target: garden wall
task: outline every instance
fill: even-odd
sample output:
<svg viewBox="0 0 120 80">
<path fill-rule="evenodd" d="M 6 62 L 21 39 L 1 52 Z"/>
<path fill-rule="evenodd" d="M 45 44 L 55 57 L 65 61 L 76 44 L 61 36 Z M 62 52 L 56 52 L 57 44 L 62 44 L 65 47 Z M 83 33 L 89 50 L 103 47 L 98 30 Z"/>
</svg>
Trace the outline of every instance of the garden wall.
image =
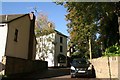
<svg viewBox="0 0 120 80">
<path fill-rule="evenodd" d="M 96 78 L 110 78 L 111 75 L 111 78 L 118 78 L 119 76 L 119 80 L 120 79 L 119 75 L 120 77 L 120 67 L 119 69 L 120 65 L 120 57 L 108 57 L 110 58 L 106 57 L 99 57 L 101 58 L 92 59 L 92 63 L 94 66 L 96 74 Z M 110 66 L 107 65 L 111 64 L 110 65 Z"/>
<path fill-rule="evenodd" d="M 6 60 L 5 71 L 5 75 L 8 75 L 20 73 L 27 73 L 34 72 L 40 70 L 38 71 L 46 70 L 48 67 L 48 63 L 46 61 L 34 60 L 35 61 L 31 60 L 23 59 L 19 58 L 11 57 L 6 56 Z"/>
</svg>

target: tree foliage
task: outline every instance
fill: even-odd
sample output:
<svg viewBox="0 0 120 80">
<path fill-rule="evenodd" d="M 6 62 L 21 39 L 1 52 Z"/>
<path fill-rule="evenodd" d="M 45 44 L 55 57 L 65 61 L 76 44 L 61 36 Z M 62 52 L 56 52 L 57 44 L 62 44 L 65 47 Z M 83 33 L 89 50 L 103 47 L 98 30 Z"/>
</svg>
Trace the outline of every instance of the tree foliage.
<svg viewBox="0 0 120 80">
<path fill-rule="evenodd" d="M 70 42 L 71 42 L 75 45 L 76 49 L 77 50 L 78 50 L 82 53 L 88 53 L 88 39 L 91 38 L 92 42 L 92 51 L 95 52 L 96 48 L 100 49 L 100 44 L 101 46 L 102 44 L 104 48 L 106 48 L 110 46 L 116 44 L 114 43 L 118 43 L 119 38 L 118 29 L 117 15 L 119 15 L 120 9 L 120 3 L 111 2 L 107 3 L 103 2 L 100 3 L 96 2 L 91 2 L 87 3 L 83 2 L 65 2 L 64 5 L 67 10 L 68 14 L 66 16 L 66 20 L 70 22 L 67 24 L 68 28 L 68 32 L 70 33 Z M 96 45 L 99 46 L 99 47 L 96 47 Z M 103 44 L 100 43 L 102 42 Z M 99 45 L 97 45 L 98 43 Z"/>
<path fill-rule="evenodd" d="M 43 13 L 39 13 L 37 17 L 36 23 L 35 32 L 37 39 L 37 44 L 38 42 L 37 46 L 36 51 L 37 49 L 36 53 L 37 51 L 37 56 L 39 59 L 40 60 L 45 60 L 48 56 L 48 52 L 51 53 L 53 53 L 53 49 L 54 51 L 53 47 L 50 47 L 52 46 L 47 44 L 51 42 L 52 44 L 53 40 L 53 36 L 52 36 L 47 37 L 47 35 L 51 34 L 52 35 L 51 32 L 52 34 L 55 30 L 55 26 L 53 22 L 49 21 L 47 16 Z"/>
<path fill-rule="evenodd" d="M 116 44 L 112 46 L 111 45 L 108 49 L 107 47 L 105 51 L 103 54 L 105 56 L 120 56 L 120 45 Z"/>
<path fill-rule="evenodd" d="M 46 16 L 45 14 L 41 12 L 41 13 L 38 14 L 36 22 L 36 29 L 35 27 L 36 36 L 40 36 L 49 34 L 53 32 L 54 32 L 55 26 L 53 22 L 48 20 L 47 14 Z"/>
</svg>

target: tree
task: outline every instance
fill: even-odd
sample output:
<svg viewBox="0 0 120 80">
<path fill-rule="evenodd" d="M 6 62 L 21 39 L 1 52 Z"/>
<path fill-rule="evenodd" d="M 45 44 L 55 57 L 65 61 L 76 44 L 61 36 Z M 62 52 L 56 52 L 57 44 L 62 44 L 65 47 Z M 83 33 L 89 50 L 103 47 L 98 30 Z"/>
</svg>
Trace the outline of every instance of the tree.
<svg viewBox="0 0 120 80">
<path fill-rule="evenodd" d="M 53 38 L 51 37 L 45 37 L 50 34 L 52 35 L 53 31 L 54 33 L 55 26 L 53 22 L 49 21 L 46 15 L 42 13 L 39 13 L 37 17 L 36 23 L 35 32 L 37 39 L 38 44 L 37 45 L 37 56 L 38 56 L 40 60 L 46 60 L 44 59 L 48 57 L 48 51 L 52 53 L 54 53 L 52 51 L 53 49 L 51 48 L 54 48 L 48 45 L 46 45 L 46 41 L 49 42 L 53 42 Z"/>
<path fill-rule="evenodd" d="M 66 2 L 62 5 L 64 5 L 66 9 L 67 7 L 68 14 L 66 16 L 66 20 L 70 22 L 68 24 L 67 23 L 68 29 L 69 34 L 70 32 L 71 42 L 75 42 L 72 44 L 76 44 L 76 49 L 78 49 L 81 53 L 85 53 L 88 54 L 88 44 L 90 38 L 92 42 L 92 50 L 94 53 L 95 48 L 94 44 L 101 43 L 102 41 L 104 48 L 106 48 L 119 42 L 118 25 L 117 19 L 117 15 L 119 15 L 120 9 L 119 4 L 120 6 L 120 4 L 116 2 L 104 3 L 93 2 L 89 3 L 81 2 Z M 97 35 L 98 34 L 100 35 Z"/>
<path fill-rule="evenodd" d="M 39 12 L 37 17 L 36 24 L 36 29 L 35 27 L 36 36 L 40 36 L 49 34 L 50 33 L 54 32 L 55 26 L 53 22 L 48 20 L 47 14 L 46 16 L 45 14 L 41 12 L 40 14 Z"/>
</svg>

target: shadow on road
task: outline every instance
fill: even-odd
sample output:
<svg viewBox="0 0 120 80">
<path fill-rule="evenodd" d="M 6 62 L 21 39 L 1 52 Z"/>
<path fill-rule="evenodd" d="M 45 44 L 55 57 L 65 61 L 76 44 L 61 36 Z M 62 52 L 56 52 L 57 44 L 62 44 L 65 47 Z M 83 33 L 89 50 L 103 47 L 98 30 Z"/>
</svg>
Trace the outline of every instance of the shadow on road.
<svg viewBox="0 0 120 80">
<path fill-rule="evenodd" d="M 70 73 L 70 70 L 67 68 L 49 68 L 48 70 L 44 71 L 39 73 L 39 72 L 34 75 L 31 76 L 31 78 L 37 79 L 41 79 L 50 78 L 62 76 L 71 74 Z"/>
<path fill-rule="evenodd" d="M 62 76 L 69 75 L 70 73 L 70 69 L 68 68 L 48 68 L 48 70 L 40 71 L 35 72 L 27 74 L 15 75 L 14 75 L 11 77 L 4 78 L 1 80 L 29 80 L 27 79 L 32 80 L 36 80 L 41 79 L 52 78 Z"/>
</svg>

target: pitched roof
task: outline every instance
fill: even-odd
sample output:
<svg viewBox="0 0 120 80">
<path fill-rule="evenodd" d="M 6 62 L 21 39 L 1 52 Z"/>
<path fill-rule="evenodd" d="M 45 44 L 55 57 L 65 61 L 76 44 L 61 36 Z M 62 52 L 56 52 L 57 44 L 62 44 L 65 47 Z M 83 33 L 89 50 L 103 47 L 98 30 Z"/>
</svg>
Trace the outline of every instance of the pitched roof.
<svg viewBox="0 0 120 80">
<path fill-rule="evenodd" d="M 29 15 L 27 14 L 12 14 L 10 15 L 0 15 L 0 23 L 7 23 L 13 20 L 17 19 L 26 15 Z"/>
<path fill-rule="evenodd" d="M 55 31 L 56 33 L 65 37 L 69 37 L 60 32 L 56 30 Z"/>
<path fill-rule="evenodd" d="M 65 35 L 57 30 L 54 30 L 54 31 L 48 34 L 47 35 L 51 34 L 51 33 L 55 33 L 63 36 L 67 38 L 69 37 Z M 42 36 L 46 35 L 44 33 L 43 35 L 40 36 Z M 38 36 L 37 35 L 37 37 L 38 37 Z"/>
</svg>

